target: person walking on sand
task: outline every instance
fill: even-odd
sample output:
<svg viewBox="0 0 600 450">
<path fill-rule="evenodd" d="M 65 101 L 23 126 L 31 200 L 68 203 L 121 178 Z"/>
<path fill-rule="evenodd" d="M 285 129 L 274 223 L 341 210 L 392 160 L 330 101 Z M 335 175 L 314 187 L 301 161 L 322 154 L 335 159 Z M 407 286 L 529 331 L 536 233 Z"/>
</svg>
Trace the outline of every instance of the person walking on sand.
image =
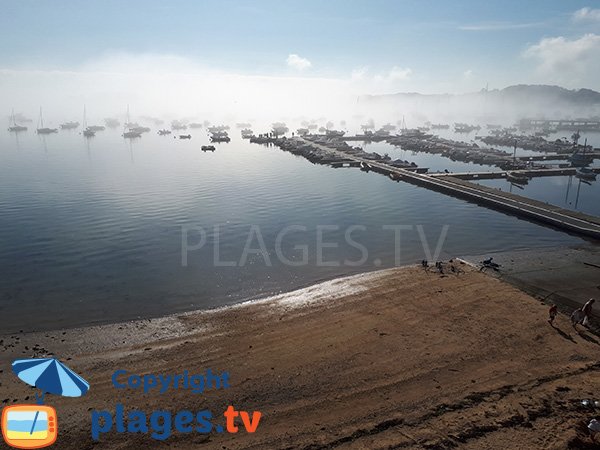
<svg viewBox="0 0 600 450">
<path fill-rule="evenodd" d="M 558 313 L 557 305 L 552 305 L 549 309 L 549 318 L 548 320 L 549 324 L 553 326 L 553 323 Z"/>
<path fill-rule="evenodd" d="M 594 298 L 590 298 L 584 305 L 582 308 L 582 310 L 586 316 L 587 317 L 591 316 L 592 309 L 594 302 L 595 304 L 595 300 Z"/>
<path fill-rule="evenodd" d="M 582 324 L 586 316 L 582 309 L 583 308 L 581 308 L 574 310 L 570 317 L 573 328 L 577 331 L 577 329 L 576 325 L 578 324 Z"/>
<path fill-rule="evenodd" d="M 592 309 L 595 300 L 594 298 L 590 298 L 585 304 L 582 308 L 582 311 L 584 315 L 584 318 L 582 323 L 587 326 L 591 317 Z"/>
</svg>

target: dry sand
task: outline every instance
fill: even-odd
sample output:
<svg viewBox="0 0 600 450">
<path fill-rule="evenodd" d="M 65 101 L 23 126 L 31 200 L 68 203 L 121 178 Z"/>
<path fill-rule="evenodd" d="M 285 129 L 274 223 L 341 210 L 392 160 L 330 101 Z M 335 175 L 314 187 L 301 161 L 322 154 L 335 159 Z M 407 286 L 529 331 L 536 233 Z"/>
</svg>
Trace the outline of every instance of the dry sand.
<svg viewBox="0 0 600 450">
<path fill-rule="evenodd" d="M 595 413 L 579 406 L 582 398 L 600 399 L 600 340 L 589 332 L 574 332 L 565 316 L 558 316 L 556 330 L 547 324 L 547 306 L 503 282 L 461 265 L 466 274 L 444 276 L 415 267 L 383 271 L 341 279 L 276 297 L 230 308 L 122 324 L 37 334 L 20 334 L 1 338 L 0 402 L 32 402 L 33 391 L 11 374 L 10 360 L 53 353 L 92 383 L 90 392 L 81 399 L 64 399 L 49 395 L 46 402 L 58 409 L 60 434 L 55 449 L 213 448 L 217 449 L 322 448 L 430 448 L 503 449 L 592 448 L 584 426 Z M 109 433 L 93 444 L 90 433 L 91 409 L 114 411 L 117 401 L 149 413 L 155 409 L 223 412 L 229 403 L 243 410 L 263 412 L 257 433 L 172 435 L 166 442 L 153 441 L 149 436 Z M 184 390 L 143 396 L 139 391 L 116 391 L 109 380 L 116 368 L 135 373 L 177 374 L 185 370 L 201 373 L 207 368 L 230 371 L 232 388 L 196 395 Z"/>
</svg>

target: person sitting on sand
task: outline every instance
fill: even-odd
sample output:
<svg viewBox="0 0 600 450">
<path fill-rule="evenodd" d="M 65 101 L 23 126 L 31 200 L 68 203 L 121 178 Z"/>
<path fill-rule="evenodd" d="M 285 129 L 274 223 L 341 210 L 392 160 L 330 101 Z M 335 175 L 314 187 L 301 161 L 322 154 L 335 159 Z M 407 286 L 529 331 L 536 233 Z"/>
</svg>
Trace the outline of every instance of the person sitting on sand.
<svg viewBox="0 0 600 450">
<path fill-rule="evenodd" d="M 439 261 L 435 263 L 436 268 L 437 268 L 439 273 L 442 274 L 444 274 L 443 263 L 440 261 Z"/>
<path fill-rule="evenodd" d="M 558 311 L 557 305 L 552 305 L 549 309 L 549 317 L 548 321 L 553 327 L 553 323 L 556 317 L 557 317 Z"/>
</svg>

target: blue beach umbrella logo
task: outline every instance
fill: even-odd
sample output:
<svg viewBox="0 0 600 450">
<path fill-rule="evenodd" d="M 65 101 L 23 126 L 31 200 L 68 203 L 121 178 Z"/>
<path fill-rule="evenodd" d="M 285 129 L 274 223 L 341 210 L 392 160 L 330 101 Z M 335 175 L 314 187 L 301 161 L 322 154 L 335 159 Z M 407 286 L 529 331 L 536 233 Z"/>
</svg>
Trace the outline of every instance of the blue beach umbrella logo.
<svg viewBox="0 0 600 450">
<path fill-rule="evenodd" d="M 17 377 L 26 383 L 39 389 L 43 392 L 40 397 L 36 392 L 36 397 L 38 404 L 43 404 L 45 394 L 47 393 L 69 397 L 79 397 L 84 395 L 88 391 L 90 386 L 88 382 L 57 359 L 53 358 L 42 358 L 38 359 L 25 359 L 15 360 L 12 364 L 12 368 Z"/>
<path fill-rule="evenodd" d="M 12 364 L 13 371 L 19 379 L 41 391 L 41 395 L 35 394 L 37 404 L 24 404 L 7 406 L 2 411 L 2 415 L 0 420 L 3 438 L 9 446 L 22 449 L 37 449 L 53 445 L 57 439 L 58 433 L 58 420 L 56 411 L 53 407 L 44 405 L 44 399 L 46 393 L 68 397 L 79 397 L 86 394 L 90 386 L 88 382 L 57 359 L 53 358 L 40 358 L 38 359 L 23 359 L 15 360 Z"/>
</svg>

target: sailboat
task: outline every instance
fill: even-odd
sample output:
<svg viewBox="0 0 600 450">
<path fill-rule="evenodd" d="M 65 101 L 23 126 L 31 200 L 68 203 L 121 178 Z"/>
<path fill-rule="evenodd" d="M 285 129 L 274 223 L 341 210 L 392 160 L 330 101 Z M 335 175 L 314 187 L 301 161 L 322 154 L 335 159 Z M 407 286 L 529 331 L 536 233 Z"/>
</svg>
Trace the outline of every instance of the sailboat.
<svg viewBox="0 0 600 450">
<path fill-rule="evenodd" d="M 83 136 L 90 138 L 89 137 L 95 136 L 95 131 L 87 126 L 86 110 L 86 106 L 84 104 L 83 123 L 83 129 L 84 127 Z"/>
<path fill-rule="evenodd" d="M 587 142 L 587 137 L 586 139 L 583 148 L 581 152 L 578 146 L 573 153 L 569 158 L 572 166 L 577 167 L 583 167 L 588 165 L 593 162 L 593 156 L 586 154 Z M 578 138 L 580 134 L 576 133 L 573 136 Z"/>
<path fill-rule="evenodd" d="M 592 181 L 596 180 L 596 178 L 597 174 L 595 173 L 593 169 L 586 167 L 580 167 L 576 172 L 575 176 L 580 179 L 583 180 L 588 181 Z"/>
<path fill-rule="evenodd" d="M 141 137 L 141 131 L 132 129 L 131 128 L 125 132 L 125 128 L 124 130 L 123 137 L 131 139 L 132 138 L 136 138 Z M 129 104 L 127 107 L 127 120 L 125 126 L 131 125 L 130 121 Z"/>
<path fill-rule="evenodd" d="M 54 128 L 50 128 L 44 127 L 42 111 L 42 109 L 40 106 L 40 113 L 38 123 L 37 134 L 49 134 L 58 132 L 58 129 Z"/>
<path fill-rule="evenodd" d="M 11 112 L 11 116 L 10 119 L 11 125 L 8 130 L 12 132 L 17 132 L 26 131 L 27 127 L 26 126 L 18 125 L 16 122 L 15 114 L 14 113 L 14 108 Z"/>
</svg>

